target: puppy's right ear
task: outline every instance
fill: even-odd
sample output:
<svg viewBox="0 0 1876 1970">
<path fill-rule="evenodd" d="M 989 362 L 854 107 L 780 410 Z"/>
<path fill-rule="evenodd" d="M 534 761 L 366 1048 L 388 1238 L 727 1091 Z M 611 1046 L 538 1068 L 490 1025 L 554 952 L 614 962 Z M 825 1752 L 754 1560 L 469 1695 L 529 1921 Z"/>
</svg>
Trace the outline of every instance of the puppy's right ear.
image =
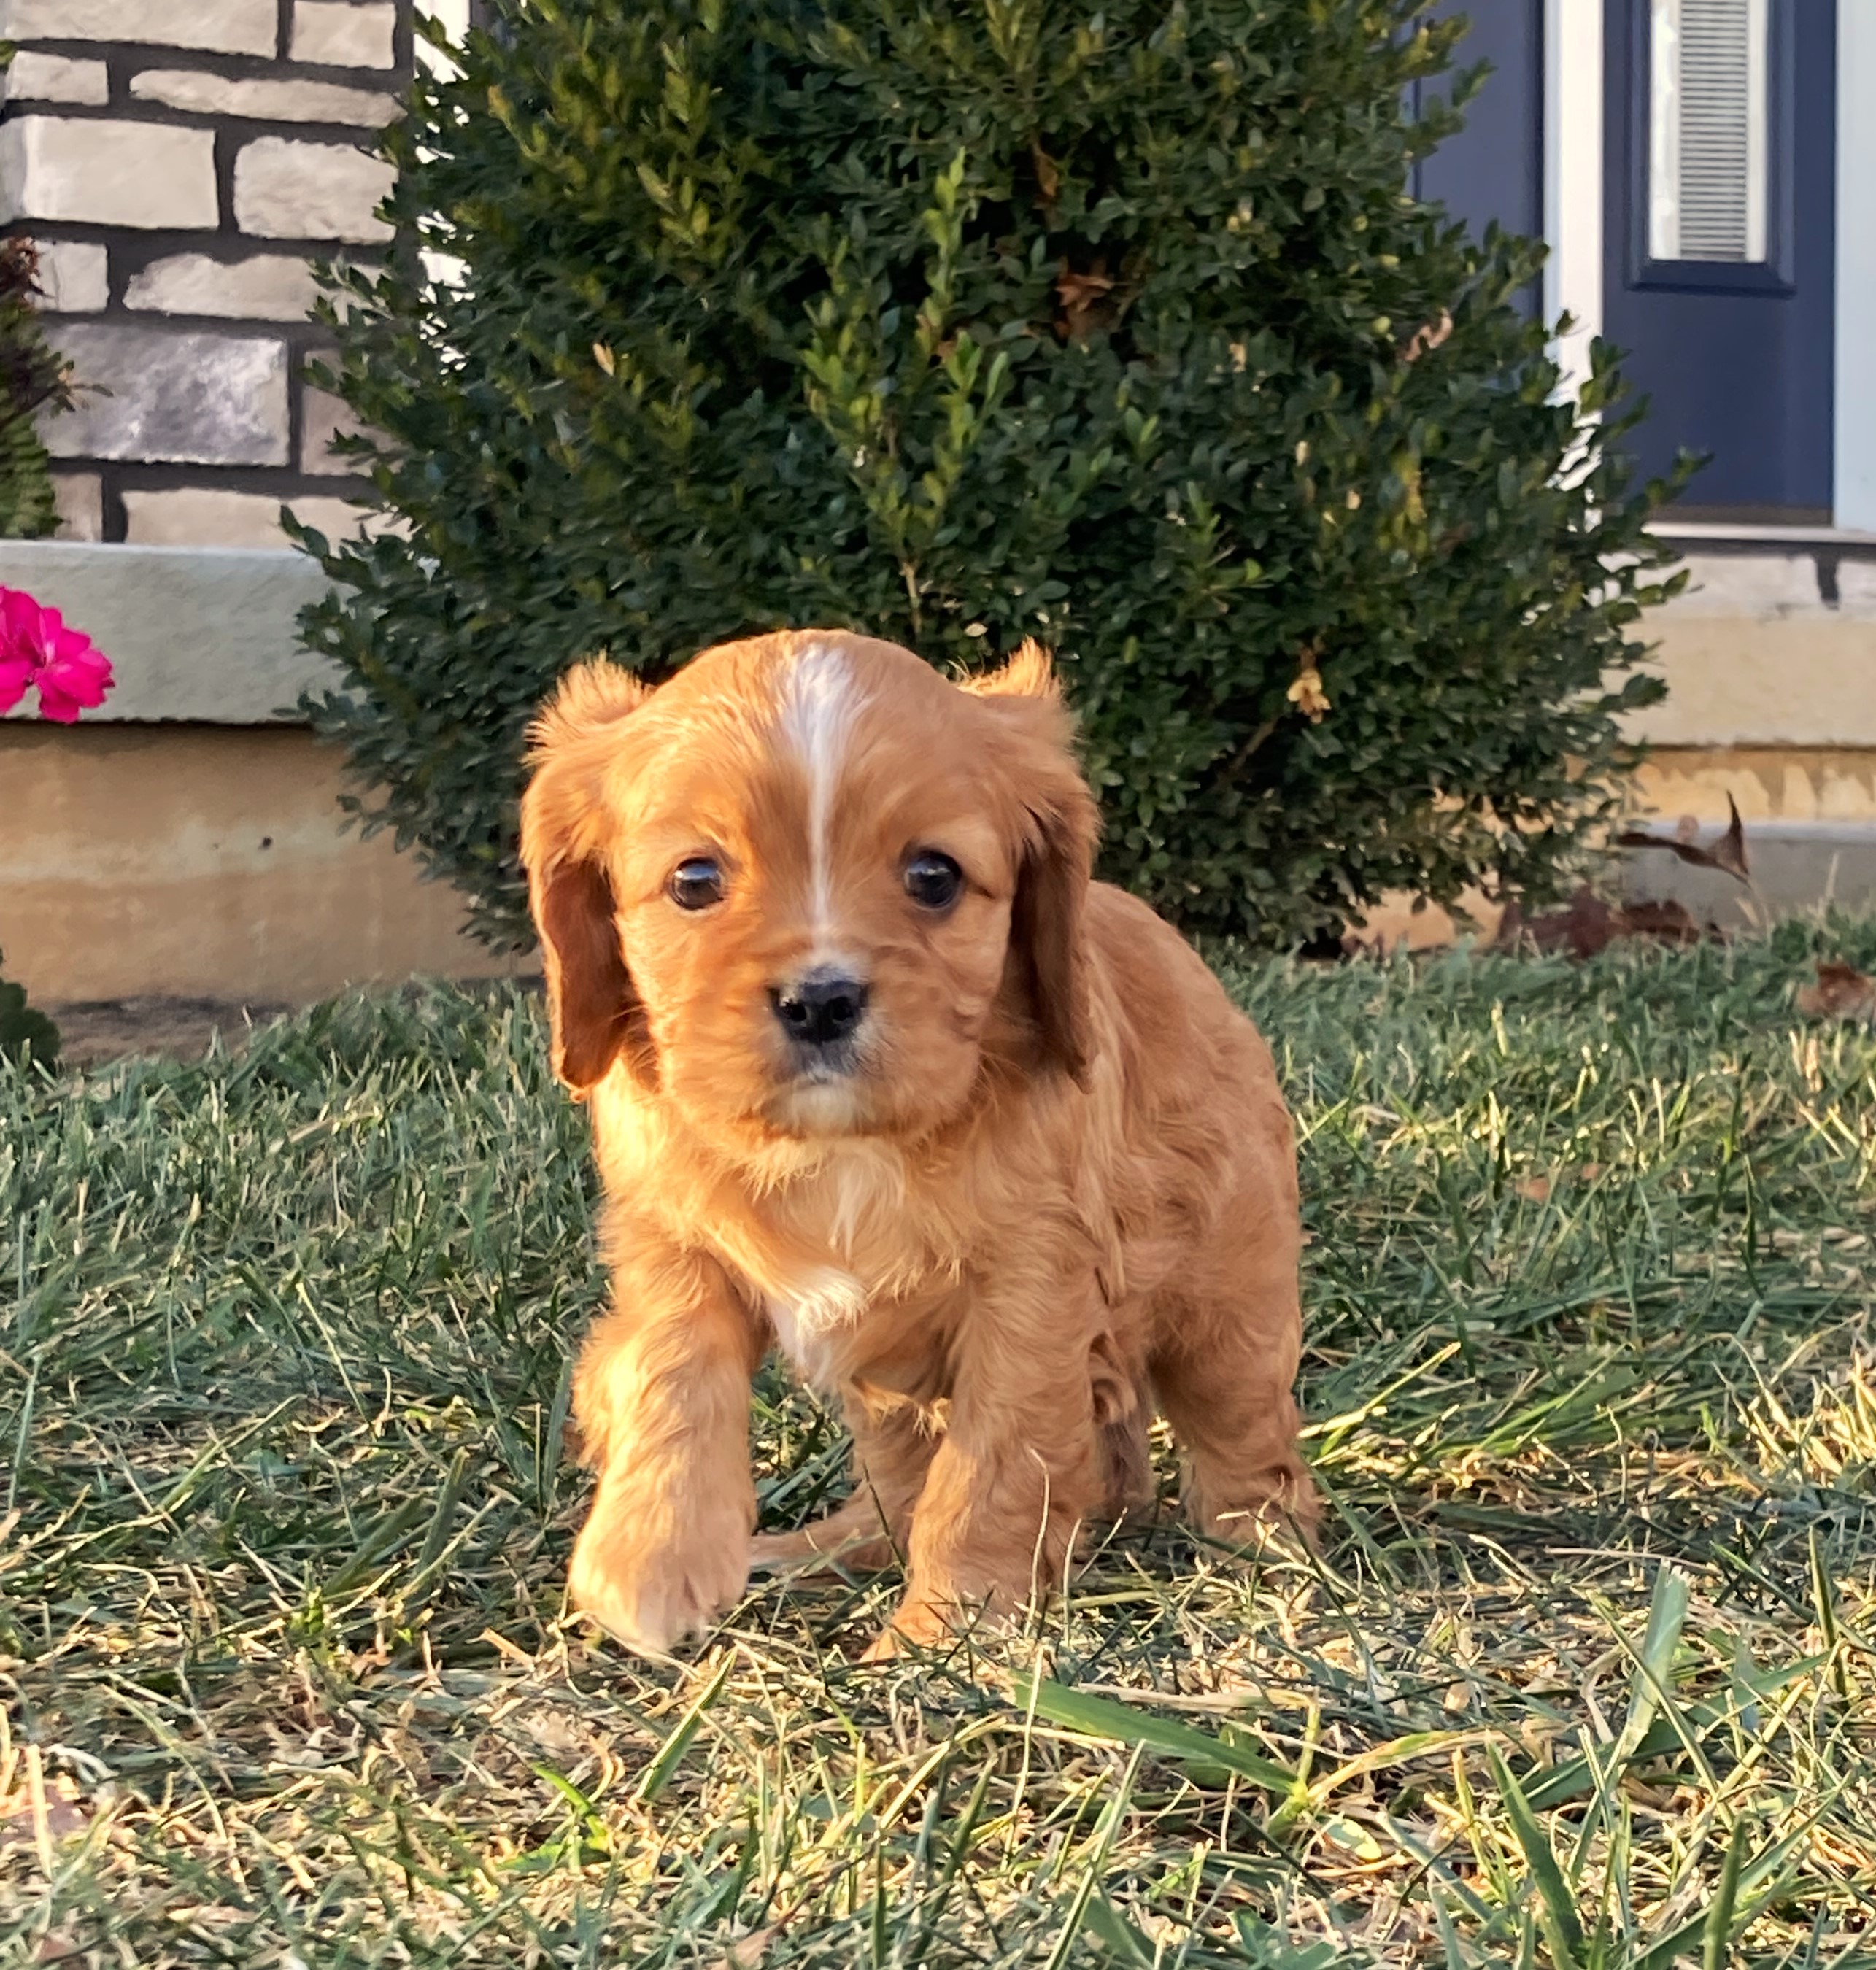
<svg viewBox="0 0 1876 1970">
<path fill-rule="evenodd" d="M 530 758 L 535 769 L 521 806 L 521 857 L 528 873 L 531 911 L 542 948 L 555 1074 L 577 1096 L 583 1096 L 605 1075 L 620 1051 L 629 1043 L 641 1009 L 619 944 L 615 903 L 604 859 L 606 819 L 599 783 L 608 730 L 638 708 L 649 692 L 632 674 L 601 661 L 572 669 L 530 729 Z"/>
</svg>

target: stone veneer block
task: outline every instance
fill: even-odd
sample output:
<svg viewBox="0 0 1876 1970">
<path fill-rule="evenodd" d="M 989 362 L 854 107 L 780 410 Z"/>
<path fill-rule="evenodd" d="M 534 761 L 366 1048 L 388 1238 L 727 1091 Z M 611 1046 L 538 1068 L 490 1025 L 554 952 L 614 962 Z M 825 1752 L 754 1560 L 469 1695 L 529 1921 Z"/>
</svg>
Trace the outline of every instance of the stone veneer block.
<svg viewBox="0 0 1876 1970">
<path fill-rule="evenodd" d="M 283 465 L 289 457 L 288 363 L 285 344 L 273 338 L 223 336 L 131 325 L 96 323 L 62 327 L 56 339 L 80 383 L 103 386 L 111 395 L 80 394 L 76 409 L 47 420 L 42 434 L 54 457 L 235 465 Z"/>
<path fill-rule="evenodd" d="M 8 102 L 34 100 L 100 106 L 109 101 L 109 71 L 103 61 L 76 59 L 23 48 L 0 77 L 0 92 Z"/>
<path fill-rule="evenodd" d="M 1853 619 L 1876 619 L 1876 561 L 1860 560 L 1846 556 L 1838 565 L 1838 581 L 1840 613 Z"/>
<path fill-rule="evenodd" d="M 1809 554 L 1789 554 L 1775 548 L 1761 553 L 1719 554 L 1688 552 L 1683 563 L 1690 575 L 1689 587 L 1670 606 L 1676 619 L 1701 616 L 1756 621 L 1824 616 L 1827 613 L 1814 560 Z M 1667 618 L 1651 618 L 1651 626 Z"/>
<path fill-rule="evenodd" d="M 294 0 L 291 46 L 294 61 L 320 66 L 389 69 L 395 63 L 395 7 L 383 0 L 371 0 L 371 4 L 353 4 L 353 0 Z"/>
<path fill-rule="evenodd" d="M 160 489 L 132 489 L 123 492 L 128 543 L 143 546 L 279 549 L 291 545 L 279 525 L 282 500 L 275 496 L 217 488 L 184 487 Z M 287 502 L 297 519 L 333 540 L 350 539 L 362 532 L 371 517 L 339 496 L 297 496 Z"/>
<path fill-rule="evenodd" d="M 34 113 L 0 123 L 0 219 L 23 218 L 144 229 L 212 229 L 219 223 L 212 132 L 105 119 L 64 119 Z"/>
<path fill-rule="evenodd" d="M 302 524 L 314 528 L 333 543 L 389 532 L 403 532 L 405 526 L 394 517 L 356 506 L 344 497 L 296 497 L 290 502 L 295 517 Z"/>
<path fill-rule="evenodd" d="M 342 398 L 308 385 L 302 392 L 299 469 L 305 473 L 330 476 L 356 476 L 361 469 L 359 461 L 346 455 L 334 455 L 330 448 L 335 437 L 359 435 L 363 427 Z"/>
<path fill-rule="evenodd" d="M 105 309 L 109 301 L 108 252 L 103 244 L 67 240 L 37 242 L 39 284 L 46 310 L 50 313 L 67 314 L 94 313 Z"/>
<path fill-rule="evenodd" d="M 16 41 L 90 40 L 194 48 L 222 53 L 274 56 L 277 50 L 278 12 L 275 0 L 0 0 L 0 37 Z"/>
<path fill-rule="evenodd" d="M 399 112 L 397 99 L 382 93 L 327 83 L 296 80 L 239 79 L 189 71 L 153 70 L 135 75 L 131 86 L 133 97 L 191 112 L 235 115 L 253 119 L 337 124 L 375 130 L 382 127 Z"/>
<path fill-rule="evenodd" d="M 167 720 L 249 725 L 271 722 L 305 690 L 337 684 L 337 667 L 304 650 L 297 635 L 297 611 L 330 591 L 326 577 L 311 558 L 279 545 L 265 553 L 0 540 L 0 584 L 23 588 L 83 627 L 112 661 L 118 682 L 103 707 L 86 714 L 86 724 Z"/>
<path fill-rule="evenodd" d="M 58 473 L 51 476 L 59 522 L 57 538 L 88 543 L 102 541 L 103 534 L 102 483 L 99 474 L 84 473 Z"/>
<path fill-rule="evenodd" d="M 278 525 L 282 501 L 276 496 L 216 488 L 181 487 L 159 489 L 128 489 L 122 493 L 128 544 L 139 546 L 192 546 L 277 549 L 289 545 Z"/>
<path fill-rule="evenodd" d="M 318 294 L 309 263 L 294 255 L 262 253 L 229 262 L 199 252 L 167 257 L 148 264 L 131 279 L 125 301 L 128 308 L 176 315 L 299 322 L 307 316 Z"/>
<path fill-rule="evenodd" d="M 392 190 L 396 174 L 389 164 L 345 145 L 266 136 L 245 145 L 235 161 L 236 219 L 242 232 L 265 238 L 376 241 L 390 238 L 392 228 L 375 216 L 374 208 Z"/>
</svg>

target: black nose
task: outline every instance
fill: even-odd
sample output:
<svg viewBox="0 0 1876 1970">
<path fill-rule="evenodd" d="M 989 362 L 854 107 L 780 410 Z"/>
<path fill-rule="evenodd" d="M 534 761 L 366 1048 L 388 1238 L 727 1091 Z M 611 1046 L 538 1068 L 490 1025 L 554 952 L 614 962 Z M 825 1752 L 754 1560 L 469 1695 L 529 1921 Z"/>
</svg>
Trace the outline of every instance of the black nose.
<svg viewBox="0 0 1876 1970">
<path fill-rule="evenodd" d="M 775 1014 L 791 1039 L 805 1045 L 825 1048 L 850 1038 L 862 1021 L 868 995 L 865 983 L 841 974 L 811 972 L 796 984 L 771 990 Z"/>
</svg>

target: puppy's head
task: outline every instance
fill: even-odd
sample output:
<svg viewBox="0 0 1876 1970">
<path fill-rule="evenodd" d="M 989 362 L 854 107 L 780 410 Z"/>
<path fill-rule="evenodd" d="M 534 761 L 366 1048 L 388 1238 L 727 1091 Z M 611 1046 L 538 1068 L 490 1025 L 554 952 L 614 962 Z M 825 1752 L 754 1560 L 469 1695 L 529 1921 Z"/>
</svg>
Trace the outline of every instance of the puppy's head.
<svg viewBox="0 0 1876 1970">
<path fill-rule="evenodd" d="M 1088 1041 L 1081 914 L 1097 831 L 1095 806 L 1069 754 L 1068 720 L 1043 652 L 1029 644 L 1002 672 L 959 688 L 896 645 L 833 632 L 779 633 L 707 651 L 655 692 L 605 664 L 575 669 L 534 727 L 535 774 L 522 804 L 522 850 L 545 961 L 557 1073 L 582 1094 L 618 1066 L 711 1133 L 746 1139 L 921 1132 L 967 1107 L 988 1060 L 1023 1072 L 1083 1075 Z"/>
</svg>

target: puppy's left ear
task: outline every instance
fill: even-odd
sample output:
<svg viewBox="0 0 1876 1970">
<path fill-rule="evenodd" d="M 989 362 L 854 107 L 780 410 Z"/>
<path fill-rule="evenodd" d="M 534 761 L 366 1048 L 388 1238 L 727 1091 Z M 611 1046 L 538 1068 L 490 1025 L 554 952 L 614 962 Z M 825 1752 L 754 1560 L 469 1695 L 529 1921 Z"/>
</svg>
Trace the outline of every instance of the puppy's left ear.
<svg viewBox="0 0 1876 1970">
<path fill-rule="evenodd" d="M 631 675 L 609 664 L 593 662 L 570 671 L 529 732 L 535 772 L 521 804 L 521 857 L 528 876 L 530 906 L 542 948 L 556 1075 L 578 1097 L 603 1078 L 616 1055 L 629 1044 L 641 1009 L 620 946 L 614 901 L 604 860 L 604 815 L 597 782 L 607 729 L 636 709 L 648 692 Z"/>
<path fill-rule="evenodd" d="M 1072 725 L 1048 654 L 1032 639 L 1027 639 L 1001 671 L 971 680 L 964 688 L 992 704 L 1011 736 L 1008 769 L 1024 838 L 1011 921 L 1010 957 L 1043 1058 L 1085 1087 L 1092 1048 L 1084 908 L 1100 829 L 1099 810 L 1073 756 Z"/>
</svg>

